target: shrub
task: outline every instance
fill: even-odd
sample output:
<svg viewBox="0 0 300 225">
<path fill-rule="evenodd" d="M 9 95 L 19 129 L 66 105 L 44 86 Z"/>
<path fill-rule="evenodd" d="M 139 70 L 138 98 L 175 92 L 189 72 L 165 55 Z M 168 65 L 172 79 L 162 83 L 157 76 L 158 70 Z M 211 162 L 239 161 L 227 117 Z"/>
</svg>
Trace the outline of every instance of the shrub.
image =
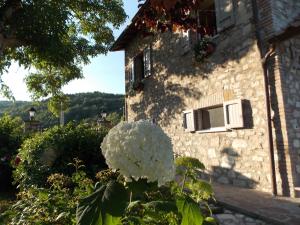
<svg viewBox="0 0 300 225">
<path fill-rule="evenodd" d="M 173 155 L 172 145 L 169 138 L 158 126 L 146 121 L 139 121 L 137 122 L 124 122 L 111 129 L 101 145 L 103 153 L 111 170 L 119 173 L 117 180 L 114 173 L 109 170 L 105 172 L 97 173 L 97 177 L 100 181 L 95 187 L 95 191 L 90 195 L 79 202 L 76 213 L 77 219 L 77 225 L 95 224 L 102 225 L 114 224 L 135 225 L 141 224 L 150 225 L 216 225 L 215 219 L 211 217 L 212 213 L 207 202 L 214 195 L 210 184 L 202 180 L 198 180 L 198 172 L 205 169 L 204 165 L 197 159 L 188 157 L 176 159 L 176 164 L 182 168 L 177 168 L 177 172 L 183 177 L 180 185 L 173 180 L 175 177 L 175 167 Z M 110 224 L 105 222 L 110 220 Z"/>
<path fill-rule="evenodd" d="M 22 120 L 19 118 L 13 118 L 6 114 L 0 118 L 0 185 L 0 189 L 1 191 L 10 189 L 12 180 L 12 168 L 10 165 L 10 161 L 13 159 L 17 152 L 17 150 L 20 146 L 22 142 L 23 136 Z"/>
<path fill-rule="evenodd" d="M 107 131 L 105 130 L 96 130 L 84 124 L 75 125 L 74 123 L 70 123 L 63 127 L 59 127 L 57 126 L 49 129 L 42 133 L 37 134 L 23 143 L 18 155 L 21 159 L 21 163 L 17 167 L 15 173 L 15 180 L 20 183 L 20 187 L 25 188 L 34 185 L 41 187 L 45 187 L 47 178 L 50 174 L 59 173 L 66 175 L 71 175 L 75 170 L 68 164 L 72 163 L 74 158 L 77 158 L 82 161 L 86 168 L 87 176 L 92 177 L 98 171 L 106 167 L 105 160 L 101 154 L 100 148 L 100 144 Z"/>
<path fill-rule="evenodd" d="M 91 194 L 94 189 L 94 182 L 86 176 L 84 169 L 82 166 L 75 168 L 75 172 L 70 177 L 65 175 L 56 173 L 49 176 L 47 182 L 50 188 L 39 188 L 34 186 L 22 191 L 18 195 L 18 201 L 0 216 L 0 224 L 29 225 L 33 224 L 54 225 L 63 225 L 61 224 L 71 225 L 76 224 L 76 207 L 79 199 L 88 195 Z M 81 161 L 77 159 L 73 165 L 81 165 Z"/>
</svg>

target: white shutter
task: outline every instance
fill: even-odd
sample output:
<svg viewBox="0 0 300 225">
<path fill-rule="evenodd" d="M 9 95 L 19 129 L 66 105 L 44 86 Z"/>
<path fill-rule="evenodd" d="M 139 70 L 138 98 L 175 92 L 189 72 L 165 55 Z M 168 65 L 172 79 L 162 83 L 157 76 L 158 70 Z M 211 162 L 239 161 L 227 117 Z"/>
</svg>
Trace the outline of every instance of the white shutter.
<svg viewBox="0 0 300 225">
<path fill-rule="evenodd" d="M 148 77 L 151 76 L 151 63 L 152 65 L 151 60 L 151 47 L 149 44 L 149 46 L 145 48 L 143 53 L 144 69 L 144 77 Z"/>
<path fill-rule="evenodd" d="M 183 118 L 184 116 L 183 120 L 185 121 L 183 121 L 184 127 L 186 132 L 192 132 L 196 131 L 195 120 L 195 111 L 193 110 L 187 110 L 189 111 L 184 111 L 183 114 Z"/>
<path fill-rule="evenodd" d="M 135 69 L 134 71 L 135 66 L 134 63 L 135 65 L 134 61 L 133 59 L 133 61 L 130 65 L 130 74 L 129 72 L 130 76 L 129 78 L 130 80 L 128 81 L 133 82 L 135 81 Z"/>
<path fill-rule="evenodd" d="M 182 47 L 181 55 L 185 55 L 186 54 L 190 51 L 191 47 L 191 31 L 189 30 L 185 31 L 182 31 L 181 45 Z"/>
<path fill-rule="evenodd" d="M 233 0 L 215 0 L 216 15 L 217 23 L 217 28 L 218 32 L 220 32 L 229 27 L 233 25 L 234 25 L 235 21 L 234 8 Z"/>
<path fill-rule="evenodd" d="M 243 128 L 244 126 L 243 113 L 242 100 L 240 99 L 237 100 L 227 101 L 223 103 L 224 111 L 224 115 L 225 127 L 229 129 L 238 128 Z"/>
</svg>

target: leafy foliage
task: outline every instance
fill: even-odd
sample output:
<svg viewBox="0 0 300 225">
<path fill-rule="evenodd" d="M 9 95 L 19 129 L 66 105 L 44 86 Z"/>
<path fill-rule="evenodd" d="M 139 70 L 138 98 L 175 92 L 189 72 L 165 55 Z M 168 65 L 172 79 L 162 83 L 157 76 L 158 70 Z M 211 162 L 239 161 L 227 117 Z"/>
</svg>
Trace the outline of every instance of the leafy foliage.
<svg viewBox="0 0 300 225">
<path fill-rule="evenodd" d="M 73 176 L 66 176 L 62 174 L 53 174 L 48 177 L 49 188 L 38 188 L 34 186 L 20 192 L 18 195 L 19 200 L 8 210 L 0 216 L 0 222 L 2 219 L 3 224 L 26 225 L 36 224 L 51 225 L 60 225 L 62 224 L 75 225 L 76 221 L 75 217 L 76 209 L 79 199 L 84 197 L 92 193 L 94 189 L 94 182 L 87 177 L 82 167 L 81 168 L 71 175 Z"/>
<path fill-rule="evenodd" d="M 210 199 L 213 198 L 213 190 L 210 184 L 207 182 L 199 178 L 199 170 L 203 171 L 205 168 L 204 164 L 197 159 L 196 158 L 188 157 L 178 157 L 175 162 L 177 166 L 177 173 L 182 176 L 181 187 L 181 192 L 187 189 L 191 192 L 190 196 L 197 202 Z"/>
<path fill-rule="evenodd" d="M 14 118 L 6 114 L 4 114 L 0 119 L 0 158 L 7 157 L 9 161 L 12 156 L 16 154 L 17 150 L 20 146 L 22 142 L 23 136 L 23 132 L 22 121 L 20 118 L 16 117 Z"/>
<path fill-rule="evenodd" d="M 100 187 L 91 195 L 80 201 L 77 210 L 77 224 L 80 225 L 115 225 L 120 224 L 120 219 L 124 212 L 126 207 L 126 201 L 128 196 L 127 192 L 122 184 L 121 184 L 116 181 L 112 181 L 105 185 Z"/>
<path fill-rule="evenodd" d="M 109 171 L 98 174 L 106 184 L 99 186 L 96 192 L 81 201 L 77 210 L 78 225 L 94 224 L 105 225 L 112 225 L 121 223 L 127 225 L 202 225 L 216 225 L 215 220 L 207 214 L 207 210 L 202 211 L 199 204 L 200 202 L 204 203 L 213 196 L 211 186 L 203 181 L 194 181 L 195 170 L 204 169 L 204 165 L 199 160 L 188 157 L 176 159 L 180 167 L 185 167 L 185 176 L 182 189 L 176 182 L 172 182 L 166 186 L 157 187 L 157 183 L 147 183 L 147 180 L 143 179 L 136 181 L 129 182 L 124 185 L 115 180 L 117 175 Z M 118 222 L 105 220 L 107 213 Z M 113 177 L 113 181 L 107 183 L 108 174 Z M 106 192 L 110 193 L 104 202 L 103 200 Z M 190 187 L 192 192 L 185 192 L 184 189 Z M 125 188 L 130 194 L 129 198 L 125 193 Z M 193 183 L 186 180 L 192 178 Z M 116 209 L 118 213 L 112 214 Z M 121 179 L 119 174 L 117 180 Z M 123 204 L 127 201 L 127 205 Z M 121 213 L 125 210 L 125 214 Z"/>
<path fill-rule="evenodd" d="M 62 173 L 65 175 L 71 175 L 74 171 L 68 164 L 73 162 L 74 157 L 80 159 L 86 167 L 87 174 L 91 177 L 98 171 L 106 167 L 105 161 L 99 149 L 103 138 L 106 134 L 108 130 L 96 130 L 84 124 L 75 125 L 74 123 L 70 123 L 63 127 L 54 127 L 49 129 L 42 133 L 38 133 L 33 137 L 28 139 L 23 143 L 18 155 L 21 159 L 21 163 L 17 167 L 15 173 L 15 178 L 16 182 L 19 182 L 21 187 L 28 187 L 32 185 L 35 185 L 39 187 L 44 187 L 47 178 L 50 174 L 57 173 Z"/>
<path fill-rule="evenodd" d="M 178 208 L 178 211 L 182 214 L 182 218 L 181 225 L 195 225 L 202 224 L 204 219 L 202 213 L 200 212 L 198 204 L 190 198 L 186 196 L 183 198 L 181 198 L 177 199 L 176 203 Z"/>
<path fill-rule="evenodd" d="M 175 162 L 177 166 L 182 166 L 186 167 L 186 170 L 198 170 L 196 169 L 204 170 L 205 168 L 204 164 L 199 161 L 198 159 L 190 157 L 180 157 L 178 158 L 177 158 Z"/>
<path fill-rule="evenodd" d="M 24 137 L 23 132 L 22 121 L 19 117 L 14 118 L 6 114 L 0 117 L 0 185 L 0 191 L 11 189 L 12 177 L 12 167 L 10 162 L 14 159 L 16 154 L 17 154 L 17 150 L 20 146 Z"/>
<path fill-rule="evenodd" d="M 79 65 L 89 63 L 89 57 L 93 57 L 107 52 L 114 39 L 113 35 L 112 28 L 118 28 L 124 21 L 126 17 L 121 0 L 112 0 L 94 1 L 84 0 L 80 1 L 60 0 L 34 0 L 30 1 L 12 0 L 2 0 L 0 3 L 0 10 L 1 14 L 0 18 L 1 24 L 0 52 L 2 56 L 0 62 L 0 75 L 8 68 L 13 60 L 26 67 L 34 67 L 36 70 L 27 76 L 26 81 L 29 89 L 36 98 L 45 97 L 50 94 L 55 95 L 60 95 L 62 86 L 74 79 L 83 77 Z M 0 78 L 1 90 L 3 94 L 9 95 L 9 91 Z"/>
<path fill-rule="evenodd" d="M 117 124 L 120 120 L 122 113 L 122 108 L 124 104 L 124 95 L 119 95 L 109 94 L 97 92 L 91 93 L 82 93 L 70 95 L 66 95 L 64 98 L 66 103 L 63 107 L 68 106 L 67 112 L 65 112 L 65 122 L 67 123 L 72 121 L 79 122 L 83 120 L 86 122 L 96 124 L 99 115 L 102 111 L 106 111 L 109 115 L 107 116 L 107 120 L 112 121 L 113 125 Z M 52 101 L 50 98 L 39 103 L 18 101 L 13 103 L 12 102 L 0 101 L 0 115 L 4 115 L 6 113 L 12 116 L 19 116 L 24 120 L 28 120 L 28 110 L 33 104 L 36 110 L 37 110 L 36 119 L 39 120 L 44 128 L 50 127 L 58 124 L 59 122 L 56 116 L 58 114 L 58 110 L 60 110 L 60 104 L 56 105 L 58 101 Z M 61 97 L 55 97 L 56 99 Z"/>
</svg>

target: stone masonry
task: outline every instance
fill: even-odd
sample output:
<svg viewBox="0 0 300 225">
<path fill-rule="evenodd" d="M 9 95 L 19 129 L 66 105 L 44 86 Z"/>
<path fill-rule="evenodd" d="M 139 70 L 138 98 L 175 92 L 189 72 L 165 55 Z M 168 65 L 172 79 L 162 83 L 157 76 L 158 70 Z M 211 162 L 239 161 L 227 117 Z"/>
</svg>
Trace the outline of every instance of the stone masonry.
<svg viewBox="0 0 300 225">
<path fill-rule="evenodd" d="M 264 221 L 247 216 L 243 214 L 239 213 L 229 210 L 225 210 L 224 213 L 220 214 L 218 214 L 214 216 L 219 223 L 221 225 L 272 225 L 272 224 L 264 222 Z"/>
<path fill-rule="evenodd" d="M 269 49 L 268 39 L 279 33 L 284 32 L 286 28 L 300 13 L 299 0 L 233 0 L 236 20 L 234 26 L 220 32 L 212 39 L 216 46 L 215 52 L 202 63 L 196 62 L 193 49 L 195 42 L 192 33 L 188 41 L 184 33 L 166 33 L 145 37 L 136 34 L 124 44 L 125 53 L 126 109 L 127 120 L 131 121 L 143 119 L 151 119 L 161 126 L 170 137 L 177 154 L 195 157 L 201 160 L 206 166 L 206 177 L 220 183 L 271 192 L 271 175 L 267 127 L 266 98 L 265 94 L 264 71 L 261 60 Z M 273 133 L 275 150 L 276 178 L 279 195 L 298 196 L 294 188 L 300 186 L 300 99 L 299 95 L 300 83 L 300 36 L 295 36 L 286 40 L 276 43 L 276 50 L 268 62 L 268 73 L 270 85 Z M 223 96 L 225 100 L 243 99 L 243 110 L 244 128 L 214 132 L 185 132 L 183 125 L 183 111 L 200 108 L 206 100 L 213 96 Z M 151 45 L 152 75 L 144 80 L 144 86 L 143 90 L 132 95 L 129 94 L 131 64 L 134 57 Z"/>
<path fill-rule="evenodd" d="M 237 7 L 238 18 L 235 26 L 219 34 L 215 39 L 217 46 L 216 52 L 205 62 L 200 64 L 195 62 L 192 45 L 188 51 L 181 34 L 164 34 L 146 38 L 137 37 L 129 43 L 125 51 L 127 70 L 131 59 L 145 48 L 148 44 L 152 45 L 153 76 L 146 79 L 144 91 L 132 96 L 126 98 L 128 120 L 153 119 L 159 124 L 172 139 L 175 152 L 179 154 L 198 158 L 207 166 L 207 172 L 213 179 L 225 184 L 231 184 L 242 187 L 255 188 L 265 191 L 270 191 L 271 187 L 266 128 L 265 98 L 264 94 L 263 71 L 260 60 L 261 56 L 255 40 L 255 26 L 251 23 L 252 13 L 252 7 L 249 1 L 239 1 Z M 201 98 L 220 92 L 227 91 L 232 92 L 231 99 L 243 99 L 245 128 L 223 132 L 209 133 L 186 133 L 182 125 L 182 114 L 184 110 L 198 108 Z"/>
</svg>

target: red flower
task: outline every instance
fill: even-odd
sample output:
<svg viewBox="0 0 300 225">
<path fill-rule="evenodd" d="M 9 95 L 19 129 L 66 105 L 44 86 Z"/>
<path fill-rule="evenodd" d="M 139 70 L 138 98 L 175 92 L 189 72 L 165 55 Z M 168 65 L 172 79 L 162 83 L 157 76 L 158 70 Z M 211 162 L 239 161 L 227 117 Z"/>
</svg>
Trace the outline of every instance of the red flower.
<svg viewBox="0 0 300 225">
<path fill-rule="evenodd" d="M 16 156 L 15 161 L 15 165 L 18 166 L 21 161 L 20 157 L 18 156 Z"/>
</svg>

